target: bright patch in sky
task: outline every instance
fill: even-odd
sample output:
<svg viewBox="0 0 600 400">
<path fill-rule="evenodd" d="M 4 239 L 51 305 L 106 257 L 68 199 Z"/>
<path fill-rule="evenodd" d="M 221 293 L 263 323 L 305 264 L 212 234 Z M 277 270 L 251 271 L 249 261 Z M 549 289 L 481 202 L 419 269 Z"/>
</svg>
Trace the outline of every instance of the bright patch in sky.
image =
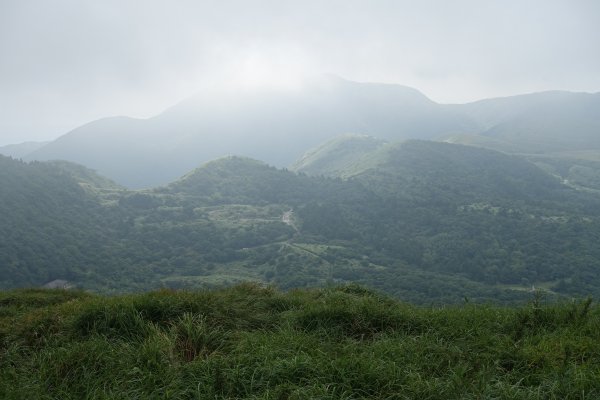
<svg viewBox="0 0 600 400">
<path fill-rule="evenodd" d="M 301 88 L 306 77 L 314 73 L 309 62 L 310 58 L 299 49 L 273 48 L 250 49 L 241 57 L 231 57 L 234 59 L 229 64 L 226 75 L 222 79 L 229 82 L 234 88 L 251 89 L 274 89 L 295 90 Z"/>
</svg>

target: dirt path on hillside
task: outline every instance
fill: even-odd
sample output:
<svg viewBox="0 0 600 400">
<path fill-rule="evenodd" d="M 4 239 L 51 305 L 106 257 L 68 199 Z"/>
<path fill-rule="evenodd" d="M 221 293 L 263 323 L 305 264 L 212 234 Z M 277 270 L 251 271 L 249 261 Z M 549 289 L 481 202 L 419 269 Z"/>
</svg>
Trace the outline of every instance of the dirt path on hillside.
<svg viewBox="0 0 600 400">
<path fill-rule="evenodd" d="M 294 221 L 293 209 L 289 209 L 291 210 L 284 212 L 282 216 L 281 221 L 287 225 L 291 226 L 298 233 L 300 232 Z"/>
</svg>

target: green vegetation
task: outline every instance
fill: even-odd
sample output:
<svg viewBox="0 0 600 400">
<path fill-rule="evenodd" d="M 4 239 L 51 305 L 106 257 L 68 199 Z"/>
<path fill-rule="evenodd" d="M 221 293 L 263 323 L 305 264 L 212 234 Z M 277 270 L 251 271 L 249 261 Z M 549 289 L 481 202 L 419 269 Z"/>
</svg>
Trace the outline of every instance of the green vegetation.
<svg viewBox="0 0 600 400">
<path fill-rule="evenodd" d="M 102 249 L 112 241 L 110 225 L 115 222 L 107 219 L 109 215 L 99 203 L 97 197 L 83 188 L 74 177 L 72 173 L 66 172 L 66 164 L 62 165 L 35 162 L 29 164 L 0 156 L 0 238 L 0 286 L 9 287 L 39 284 L 60 278 L 76 281 L 78 276 L 88 274 L 89 266 L 101 264 L 103 255 Z"/>
<path fill-rule="evenodd" d="M 283 289 L 355 282 L 415 303 L 460 303 L 466 296 L 473 301 L 523 302 L 532 286 L 545 289 L 549 298 L 600 296 L 599 199 L 596 193 L 577 190 L 524 159 L 478 148 L 433 142 L 409 141 L 398 144 L 385 144 L 363 154 L 346 172 L 347 179 L 314 177 L 277 169 L 253 160 L 230 156 L 207 164 L 166 187 L 140 191 L 125 190 L 76 165 L 56 163 L 24 163 L 2 157 L 0 205 L 0 288 L 39 286 L 55 279 L 64 279 L 78 287 L 108 294 L 161 288 L 188 289 L 225 286 L 246 281 L 270 283 Z"/>
<path fill-rule="evenodd" d="M 512 308 L 466 304 L 443 308 L 410 306 L 355 285 L 282 293 L 268 287 L 247 284 L 217 291 L 164 291 L 116 297 L 102 297 L 75 291 L 16 290 L 0 293 L 0 397 L 4 399 L 290 399 L 391 399 L 594 399 L 600 397 L 600 309 L 587 301 L 549 305 L 537 295 L 527 305 Z"/>
<path fill-rule="evenodd" d="M 320 175 L 334 177 L 345 177 L 350 175 L 355 167 L 362 157 L 369 155 L 385 145 L 385 141 L 370 136 L 348 135 L 344 135 L 335 138 L 316 148 L 309 151 L 293 164 L 291 168 L 294 171 L 304 173 L 310 175 Z"/>
<path fill-rule="evenodd" d="M 560 179 L 566 184 L 578 190 L 586 191 L 598 194 L 600 190 L 600 151 L 595 149 L 583 150 L 576 150 L 554 151 L 542 154 L 536 153 L 529 153 L 530 149 L 524 149 L 486 136 L 478 135 L 456 135 L 447 139 L 447 142 L 480 147 L 487 148 L 511 154 L 516 154 L 530 161 L 548 173 Z"/>
</svg>

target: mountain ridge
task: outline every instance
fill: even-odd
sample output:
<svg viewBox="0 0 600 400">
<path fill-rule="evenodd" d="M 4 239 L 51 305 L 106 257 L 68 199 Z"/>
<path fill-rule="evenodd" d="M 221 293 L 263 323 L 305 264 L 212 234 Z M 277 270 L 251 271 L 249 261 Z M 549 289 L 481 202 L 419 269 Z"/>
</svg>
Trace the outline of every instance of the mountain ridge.
<svg viewBox="0 0 600 400">
<path fill-rule="evenodd" d="M 146 188 L 168 183 L 206 161 L 232 153 L 262 160 L 276 166 L 296 168 L 293 163 L 309 150 L 337 136 L 348 134 L 368 135 L 381 140 L 396 141 L 409 139 L 442 140 L 478 145 L 508 152 L 545 154 L 559 149 L 573 151 L 600 147 L 596 133 L 600 127 L 600 94 L 552 91 L 483 100 L 464 104 L 441 104 L 434 102 L 416 89 L 394 84 L 360 83 L 333 77 L 316 79 L 297 89 L 207 91 L 191 97 L 148 119 L 116 117 L 97 120 L 70 131 L 56 140 L 24 156 L 28 160 L 62 159 L 79 163 L 96 170 L 120 184 L 132 188 Z"/>
</svg>

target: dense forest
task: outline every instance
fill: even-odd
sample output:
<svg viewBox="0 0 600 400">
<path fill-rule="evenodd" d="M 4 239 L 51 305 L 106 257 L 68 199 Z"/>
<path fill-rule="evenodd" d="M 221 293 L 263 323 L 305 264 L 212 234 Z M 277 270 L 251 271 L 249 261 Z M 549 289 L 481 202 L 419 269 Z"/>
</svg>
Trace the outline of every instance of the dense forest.
<svg viewBox="0 0 600 400">
<path fill-rule="evenodd" d="M 599 280 L 600 198 L 594 193 L 576 189 L 526 159 L 479 148 L 437 142 L 409 141 L 375 146 L 357 157 L 340 176 L 318 176 L 278 169 L 248 158 L 226 157 L 204 165 L 165 187 L 130 192 L 81 166 L 68 163 L 26 163 L 4 157 L 0 158 L 0 219 L 0 284 L 3 288 L 39 286 L 56 279 L 66 280 L 77 287 L 108 293 L 151 289 L 217 287 L 244 281 L 264 282 L 287 288 L 356 282 L 416 303 L 478 301 L 514 302 L 528 298 L 532 287 L 544 289 L 550 298 L 599 295 Z"/>
</svg>

